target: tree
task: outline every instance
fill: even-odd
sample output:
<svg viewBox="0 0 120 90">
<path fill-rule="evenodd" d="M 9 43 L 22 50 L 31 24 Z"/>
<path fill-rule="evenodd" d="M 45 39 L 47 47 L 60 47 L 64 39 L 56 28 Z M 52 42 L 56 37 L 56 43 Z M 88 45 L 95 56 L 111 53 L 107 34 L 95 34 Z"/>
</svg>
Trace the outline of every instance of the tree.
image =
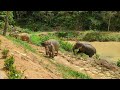
<svg viewBox="0 0 120 90">
<path fill-rule="evenodd" d="M 116 15 L 116 11 L 104 11 L 102 12 L 103 16 L 103 18 L 106 22 L 107 21 L 108 26 L 107 28 L 108 32 L 110 30 L 111 22 L 111 18 L 114 17 L 115 13 Z"/>
<path fill-rule="evenodd" d="M 8 26 L 8 21 L 9 11 L 6 11 L 5 22 L 4 30 L 3 31 L 3 35 L 6 36 L 6 34 Z"/>
</svg>

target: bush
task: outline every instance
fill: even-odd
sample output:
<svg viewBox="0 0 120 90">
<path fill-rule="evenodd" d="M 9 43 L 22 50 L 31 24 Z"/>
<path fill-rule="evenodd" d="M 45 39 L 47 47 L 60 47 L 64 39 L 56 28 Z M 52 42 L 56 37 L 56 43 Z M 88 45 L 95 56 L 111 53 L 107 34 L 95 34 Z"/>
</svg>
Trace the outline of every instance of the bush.
<svg viewBox="0 0 120 90">
<path fill-rule="evenodd" d="M 92 32 L 88 32 L 83 38 L 83 40 L 88 41 L 99 41 L 102 36 L 99 32 L 95 31 L 90 31 Z"/>
<path fill-rule="evenodd" d="M 21 79 L 22 77 L 22 73 L 18 71 L 14 68 L 10 71 L 9 70 L 8 77 L 10 79 Z"/>
<path fill-rule="evenodd" d="M 6 58 L 9 52 L 9 50 L 8 49 L 4 49 L 2 52 L 3 58 Z"/>
<path fill-rule="evenodd" d="M 5 61 L 4 66 L 5 66 L 7 70 L 11 70 L 15 67 L 13 67 L 14 61 L 14 57 L 12 55 L 11 57 L 5 60 L 4 63 Z"/>
<path fill-rule="evenodd" d="M 117 62 L 117 66 L 120 67 L 120 58 Z"/>
<path fill-rule="evenodd" d="M 75 38 L 80 34 L 77 32 L 56 32 L 58 33 L 54 33 L 59 37 L 71 39 L 71 38 Z"/>
<path fill-rule="evenodd" d="M 54 33 L 59 37 L 63 37 L 66 38 L 68 35 L 68 33 L 66 32 L 56 32 L 58 33 Z"/>
<path fill-rule="evenodd" d="M 91 31 L 87 33 L 86 34 L 83 38 L 83 40 L 88 41 L 117 41 L 118 39 L 118 35 L 114 34 L 105 33 L 96 31 Z"/>
<path fill-rule="evenodd" d="M 60 41 L 60 47 L 66 51 L 70 51 L 71 53 L 73 46 L 73 45 L 67 42 Z"/>
<path fill-rule="evenodd" d="M 15 61 L 13 56 L 10 56 L 9 58 L 4 61 L 5 62 L 4 65 L 7 70 L 9 70 L 8 74 L 8 78 L 11 79 L 20 79 L 22 77 L 22 73 L 16 70 L 16 67 L 13 66 L 14 62 Z"/>
</svg>

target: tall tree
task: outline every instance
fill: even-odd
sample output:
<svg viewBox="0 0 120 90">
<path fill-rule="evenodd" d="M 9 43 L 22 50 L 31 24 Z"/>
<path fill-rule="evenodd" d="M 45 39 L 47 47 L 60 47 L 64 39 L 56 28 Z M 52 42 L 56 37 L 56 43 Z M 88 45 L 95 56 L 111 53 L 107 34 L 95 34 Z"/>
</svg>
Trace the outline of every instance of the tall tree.
<svg viewBox="0 0 120 90">
<path fill-rule="evenodd" d="M 108 32 L 110 30 L 111 22 L 112 17 L 114 17 L 116 13 L 116 11 L 103 11 L 102 14 L 103 14 L 103 18 L 107 23 L 108 27 L 107 28 Z"/>
<path fill-rule="evenodd" d="M 6 11 L 5 22 L 4 30 L 3 31 L 3 35 L 6 36 L 6 34 L 8 26 L 8 21 L 9 11 Z"/>
</svg>

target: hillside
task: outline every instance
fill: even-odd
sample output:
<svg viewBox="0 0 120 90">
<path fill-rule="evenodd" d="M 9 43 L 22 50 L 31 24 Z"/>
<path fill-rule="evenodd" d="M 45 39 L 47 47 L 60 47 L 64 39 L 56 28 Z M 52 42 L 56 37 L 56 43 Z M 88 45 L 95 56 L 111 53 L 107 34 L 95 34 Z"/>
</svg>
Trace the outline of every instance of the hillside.
<svg viewBox="0 0 120 90">
<path fill-rule="evenodd" d="M 92 58 L 89 58 L 86 60 L 82 58 L 77 58 L 73 55 L 59 51 L 59 55 L 57 56 L 53 59 L 48 58 L 45 56 L 45 52 L 43 47 L 30 44 L 29 45 L 36 50 L 36 52 L 32 52 L 17 44 L 3 36 L 0 35 L 0 40 L 2 40 L 0 52 L 2 51 L 2 49 L 6 48 L 10 50 L 9 55 L 14 55 L 15 61 L 15 65 L 17 69 L 18 70 L 23 72 L 24 71 L 23 77 L 21 78 L 30 79 L 61 79 L 65 78 L 69 79 L 76 78 L 82 79 L 83 78 L 88 78 L 84 75 L 86 75 L 94 79 L 105 79 L 120 78 L 120 72 L 119 68 L 113 65 L 108 63 L 103 60 L 97 61 Z M 7 73 L 4 69 L 4 59 L 0 59 L 0 74 L 1 78 L 9 78 L 7 77 Z M 2 56 L 1 53 L 0 53 L 0 57 Z"/>
</svg>

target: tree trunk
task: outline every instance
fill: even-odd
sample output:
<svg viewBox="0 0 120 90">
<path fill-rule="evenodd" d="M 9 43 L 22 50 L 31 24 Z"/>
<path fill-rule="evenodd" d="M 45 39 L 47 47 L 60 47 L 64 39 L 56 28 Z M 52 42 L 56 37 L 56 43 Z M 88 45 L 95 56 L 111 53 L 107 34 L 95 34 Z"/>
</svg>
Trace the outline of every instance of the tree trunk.
<svg viewBox="0 0 120 90">
<path fill-rule="evenodd" d="M 9 11 L 6 12 L 5 20 L 5 24 L 3 32 L 3 35 L 6 36 L 7 29 L 8 25 L 8 15 Z"/>
<path fill-rule="evenodd" d="M 108 23 L 108 32 L 110 28 L 110 24 L 111 18 L 110 16 Z"/>
</svg>

